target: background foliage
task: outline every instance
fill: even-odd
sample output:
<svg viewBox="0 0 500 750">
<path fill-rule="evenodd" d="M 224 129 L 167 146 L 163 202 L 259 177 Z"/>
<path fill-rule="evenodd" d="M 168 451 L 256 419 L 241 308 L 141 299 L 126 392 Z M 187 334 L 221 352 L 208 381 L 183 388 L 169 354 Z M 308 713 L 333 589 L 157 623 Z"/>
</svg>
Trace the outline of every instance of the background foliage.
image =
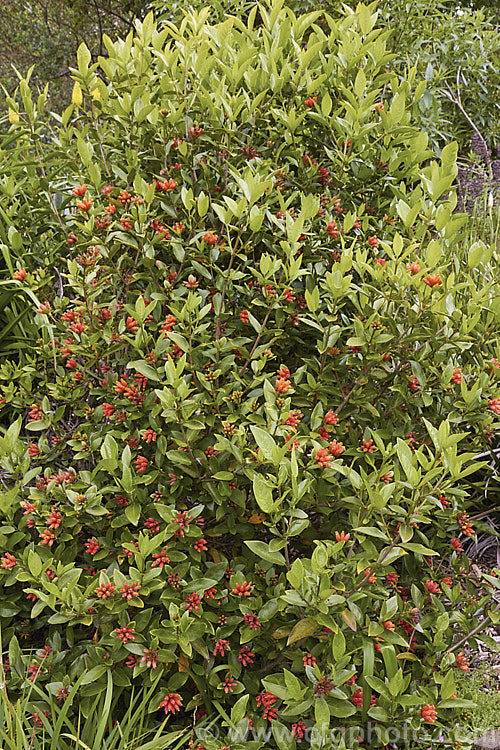
<svg viewBox="0 0 500 750">
<path fill-rule="evenodd" d="M 385 25 L 393 29 L 392 48 L 397 56 L 393 63 L 394 69 L 401 72 L 408 66 L 416 66 L 419 77 L 427 81 L 426 92 L 412 110 L 414 121 L 429 134 L 432 146 L 437 150 L 451 139 L 457 139 L 462 155 L 466 155 L 470 147 L 470 139 L 477 128 L 490 147 L 499 143 L 500 104 L 499 99 L 499 64 L 500 46 L 497 20 L 485 9 L 475 10 L 461 9 L 451 0 L 434 3 L 423 2 L 398 4 L 397 12 L 392 0 L 386 0 L 380 3 L 380 11 Z"/>
<path fill-rule="evenodd" d="M 113 36 L 127 33 L 132 28 L 134 18 L 143 16 L 149 6 L 140 0 L 92 0 L 88 2 L 80 0 L 3 0 L 0 17 L 0 74 L 2 85 L 12 92 L 19 83 L 14 68 L 24 76 L 30 67 L 34 66 L 32 82 L 41 88 L 50 81 L 50 100 L 52 109 L 60 110 L 71 91 L 69 68 L 73 64 L 78 46 L 84 41 L 94 56 L 105 54 L 103 39 L 104 33 Z"/>
</svg>

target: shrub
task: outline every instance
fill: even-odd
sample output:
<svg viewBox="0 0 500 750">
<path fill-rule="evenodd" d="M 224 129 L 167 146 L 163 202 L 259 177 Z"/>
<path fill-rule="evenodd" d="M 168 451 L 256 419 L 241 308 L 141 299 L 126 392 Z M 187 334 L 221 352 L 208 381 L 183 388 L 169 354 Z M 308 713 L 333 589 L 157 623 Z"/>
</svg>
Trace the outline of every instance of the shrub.
<svg viewBox="0 0 500 750">
<path fill-rule="evenodd" d="M 125 41 L 106 42 L 109 57 L 92 66 L 86 47 L 80 47 L 72 105 L 62 114 L 55 136 L 46 131 L 42 106 L 34 106 L 26 84 L 11 101 L 11 171 L 20 186 L 15 214 L 10 196 L 1 199 L 33 261 L 11 283 L 37 294 L 36 319 L 43 332 L 39 352 L 28 364 L 4 363 L 0 371 L 4 418 L 11 424 L 2 439 L 2 629 L 9 643 L 8 691 L 15 696 L 36 680 L 63 702 L 68 689 L 78 683 L 79 706 L 86 716 L 111 679 L 124 704 L 132 688 L 159 682 L 149 710 L 208 749 L 241 740 L 251 725 L 256 747 L 291 747 L 313 730 L 311 747 L 320 747 L 327 730 L 350 729 L 353 748 L 371 724 L 370 748 L 390 742 L 389 728 L 452 737 L 456 711 L 470 704 L 455 697 L 454 672 L 465 665 L 461 645 L 480 637 L 481 626 L 498 617 L 489 600 L 499 580 L 488 575 L 479 590 L 459 541 L 474 533 L 461 480 L 478 467 L 470 459 L 491 442 L 500 412 L 496 283 L 492 249 L 478 242 L 464 253 L 459 234 L 466 218 L 455 213 L 456 143 L 444 148 L 440 161 L 429 161 L 426 136 L 411 125 L 406 102 L 422 95 L 423 85 L 386 72 L 391 56 L 373 10 L 362 5 L 339 21 L 319 11 L 298 17 L 279 4 L 253 7 L 246 24 L 234 17 L 211 27 L 208 8 L 158 32 L 150 16 Z M 206 736 L 206 722 L 217 721 L 219 741 Z M 30 638 L 30 655 L 18 643 L 24 634 Z"/>
</svg>

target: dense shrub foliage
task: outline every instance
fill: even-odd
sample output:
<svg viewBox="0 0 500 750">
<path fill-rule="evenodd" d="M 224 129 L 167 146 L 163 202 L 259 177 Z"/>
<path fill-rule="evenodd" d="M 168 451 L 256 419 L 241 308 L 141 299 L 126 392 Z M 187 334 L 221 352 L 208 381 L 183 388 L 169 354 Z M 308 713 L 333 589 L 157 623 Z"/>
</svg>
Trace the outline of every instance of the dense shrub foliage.
<svg viewBox="0 0 500 750">
<path fill-rule="evenodd" d="M 11 425 L 2 439 L 1 618 L 3 641 L 8 644 L 7 688 L 12 698 L 34 683 L 46 684 L 61 706 L 74 689 L 85 715 L 111 680 L 125 704 L 133 686 L 157 685 L 150 712 L 206 748 L 233 747 L 294 747 L 307 732 L 312 747 L 325 747 L 327 729 L 352 728 L 350 747 L 358 747 L 369 723 L 378 730 L 366 744 L 375 748 L 389 743 L 388 727 L 454 735 L 455 671 L 468 668 L 462 648 L 493 617 L 489 595 L 499 581 L 487 575 L 480 594 L 460 541 L 474 534 L 460 480 L 478 467 L 471 457 L 489 446 L 500 414 L 497 271 L 489 249 L 479 242 L 465 250 L 459 234 L 466 218 L 455 211 L 456 143 L 444 148 L 440 161 L 430 161 L 426 135 L 411 125 L 408 104 L 422 96 L 426 84 L 398 78 L 387 69 L 392 58 L 374 11 L 362 5 L 339 20 L 319 11 L 298 17 L 278 4 L 253 7 L 245 24 L 236 17 L 210 26 L 208 9 L 158 31 L 150 16 L 124 41 L 106 42 L 109 56 L 92 65 L 85 46 L 79 50 L 72 105 L 63 114 L 55 132 L 46 129 L 43 96 L 35 103 L 25 83 L 10 104 L 11 130 L 1 198 L 12 277 L 4 286 L 31 295 L 41 335 L 37 352 L 1 366 L 2 418 Z M 206 721 L 217 720 L 218 741 L 199 734 Z M 270 727 L 275 736 L 254 739 Z"/>
<path fill-rule="evenodd" d="M 389 44 L 393 57 L 389 64 L 391 70 L 403 79 L 410 73 L 427 82 L 423 96 L 408 101 L 413 123 L 428 134 L 430 147 L 439 152 L 449 141 L 458 140 L 460 157 L 467 158 L 470 146 L 470 138 L 478 131 L 489 145 L 500 142 L 500 80 L 499 76 L 500 42 L 498 13 L 487 3 L 458 2 L 454 0 L 440 0 L 430 3 L 426 0 L 380 0 L 376 5 L 379 15 L 379 23 L 389 34 Z M 223 21 L 228 12 L 245 18 L 253 6 L 252 0 L 215 0 L 211 5 L 213 17 Z M 165 0 L 152 0 L 152 6 L 160 23 L 182 18 L 182 7 L 176 3 L 165 4 Z M 287 0 L 286 5 L 296 13 L 316 10 L 316 0 Z M 336 19 L 344 14 L 344 4 L 338 0 L 327 0 L 321 7 Z M 204 8 L 203 0 L 192 0 L 189 7 Z"/>
</svg>

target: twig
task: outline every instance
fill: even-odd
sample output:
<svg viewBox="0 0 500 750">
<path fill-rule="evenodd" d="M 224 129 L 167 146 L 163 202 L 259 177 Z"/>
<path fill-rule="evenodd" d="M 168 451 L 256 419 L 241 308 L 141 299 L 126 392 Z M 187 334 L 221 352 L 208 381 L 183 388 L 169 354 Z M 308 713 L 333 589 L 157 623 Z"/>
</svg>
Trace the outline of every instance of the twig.
<svg viewBox="0 0 500 750">
<path fill-rule="evenodd" d="M 226 274 L 224 278 L 223 285 L 221 292 L 221 299 L 219 307 L 219 312 L 216 323 L 216 340 L 220 339 L 222 332 L 221 318 L 225 299 L 225 296 L 231 273 L 232 267 L 236 252 L 236 243 L 233 249 L 230 236 L 229 227 L 226 225 L 227 236 L 230 249 L 230 258 Z"/>
<path fill-rule="evenodd" d="M 53 267 L 58 277 L 59 283 L 59 295 L 60 299 L 62 299 L 64 295 L 63 283 L 61 275 L 57 267 Z"/>
<path fill-rule="evenodd" d="M 491 616 L 487 615 L 484 620 L 480 623 L 471 631 L 466 635 L 450 647 L 445 653 L 451 653 L 469 640 L 473 636 L 484 628 L 491 620 Z M 500 602 L 492 611 L 493 613 L 500 610 Z"/>
<path fill-rule="evenodd" d="M 335 413 L 337 416 L 340 412 L 346 405 L 349 401 L 352 395 L 364 382 L 357 379 L 352 387 L 345 396 L 340 404 L 335 411 Z M 393 344 L 393 347 L 397 346 L 399 343 L 410 330 L 412 330 L 412 326 L 410 324 L 398 337 Z M 367 367 L 362 371 L 363 378 L 366 377 L 375 366 L 377 364 L 374 362 Z"/>
<path fill-rule="evenodd" d="M 290 661 L 289 657 L 287 657 L 283 655 L 282 655 L 271 662 L 270 662 L 260 669 L 259 670 L 260 673 L 264 673 L 269 671 L 271 670 L 276 666 L 286 661 Z"/>
<path fill-rule="evenodd" d="M 274 302 L 269 308 L 264 319 L 253 346 L 249 355 L 247 359 L 242 367 L 239 372 L 239 377 L 241 378 L 247 369 L 252 359 L 254 353 L 258 345 L 266 326 L 269 319 L 271 313 L 274 308 Z"/>
<path fill-rule="evenodd" d="M 97 18 L 99 30 L 99 55 L 102 56 L 103 54 L 103 30 L 101 17 L 100 10 L 97 4 L 96 0 L 92 0 L 94 7 L 96 11 Z"/>
<path fill-rule="evenodd" d="M 449 92 L 442 90 L 442 92 L 450 101 L 456 105 L 474 131 L 480 139 L 487 154 L 487 144 L 481 133 L 465 109 L 462 103 L 460 89 L 460 79 L 461 67 L 459 66 L 457 73 L 457 94 L 455 97 L 448 82 L 445 80 L 445 85 Z M 491 179 L 491 167 L 489 164 L 490 177 Z"/>
</svg>

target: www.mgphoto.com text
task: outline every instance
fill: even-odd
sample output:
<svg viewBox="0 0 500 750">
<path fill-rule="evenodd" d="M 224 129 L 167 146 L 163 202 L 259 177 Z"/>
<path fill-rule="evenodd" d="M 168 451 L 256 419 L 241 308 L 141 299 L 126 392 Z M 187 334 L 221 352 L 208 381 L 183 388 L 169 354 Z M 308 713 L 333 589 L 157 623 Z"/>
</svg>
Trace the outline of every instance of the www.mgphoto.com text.
<svg viewBox="0 0 500 750">
<path fill-rule="evenodd" d="M 389 727 L 382 727 L 368 722 L 364 727 L 338 727 L 322 729 L 316 725 L 310 727 L 302 726 L 299 739 L 302 747 L 311 746 L 328 750 L 338 750 L 359 747 L 361 742 L 364 746 L 402 748 L 407 747 L 419 747 L 423 749 L 453 747 L 452 743 L 461 742 L 466 747 L 471 745 L 475 736 L 466 728 L 456 726 L 446 737 L 442 736 L 436 737 L 424 730 L 415 730 L 409 725 Z M 196 727 L 196 736 L 202 743 L 225 738 L 231 743 L 247 743 L 253 741 L 267 744 L 274 742 L 278 747 L 291 746 L 296 737 L 291 729 L 278 722 L 265 726 L 252 726 L 250 729 L 248 719 L 244 719 L 231 728 L 219 726 L 215 721 Z"/>
</svg>

